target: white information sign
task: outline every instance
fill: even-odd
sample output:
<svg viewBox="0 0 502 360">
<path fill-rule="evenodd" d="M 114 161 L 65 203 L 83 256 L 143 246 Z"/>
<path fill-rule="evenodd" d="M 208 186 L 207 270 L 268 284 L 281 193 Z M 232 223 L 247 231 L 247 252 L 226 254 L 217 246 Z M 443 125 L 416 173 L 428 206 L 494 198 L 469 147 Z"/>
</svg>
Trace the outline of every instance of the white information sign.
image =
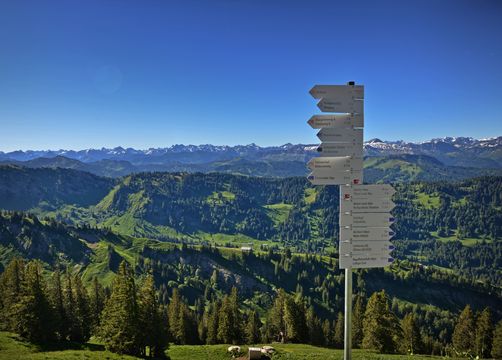
<svg viewBox="0 0 502 360">
<path fill-rule="evenodd" d="M 336 172 L 344 170 L 347 171 L 362 171 L 363 165 L 363 158 L 341 157 L 318 157 L 310 160 L 307 164 L 308 168 L 313 171 L 320 174 L 323 173 Z"/>
<path fill-rule="evenodd" d="M 368 254 L 390 254 L 395 248 L 393 244 L 389 241 L 341 241 L 339 244 L 339 254 L 351 254 L 355 255 Z"/>
<path fill-rule="evenodd" d="M 361 213 L 341 212 L 339 218 L 341 227 L 347 226 L 358 227 L 389 227 L 393 222 L 394 224 L 395 218 L 389 213 Z"/>
<path fill-rule="evenodd" d="M 395 206 L 394 202 L 393 202 L 388 198 L 383 198 L 363 199 L 359 200 L 355 199 L 349 200 L 342 200 L 340 204 L 340 211 L 343 212 L 361 213 L 378 212 L 382 212 L 387 213 L 391 211 Z"/>
<path fill-rule="evenodd" d="M 358 145 L 358 146 L 362 146 L 363 142 L 363 129 L 345 128 L 323 128 L 317 133 L 317 137 L 323 142 L 333 142 L 354 143 Z"/>
<path fill-rule="evenodd" d="M 387 184 L 376 184 L 374 185 L 363 185 L 356 187 L 341 187 L 341 191 L 343 194 L 342 198 L 346 200 L 351 198 L 356 199 L 390 198 L 394 195 L 396 191 L 391 185 Z"/>
<path fill-rule="evenodd" d="M 361 100 L 335 100 L 323 98 L 319 101 L 317 105 L 319 109 L 323 112 L 327 112 L 350 113 L 357 113 L 361 114 L 364 113 L 364 109 L 363 104 L 365 103 Z"/>
<path fill-rule="evenodd" d="M 362 145 L 358 145 L 354 143 L 322 143 L 317 149 L 321 157 L 333 157 L 342 156 L 363 157 L 363 152 Z"/>
<path fill-rule="evenodd" d="M 329 115 L 315 115 L 310 118 L 307 122 L 313 129 L 330 128 L 351 127 L 360 128 L 364 127 L 364 114 L 331 114 Z"/>
<path fill-rule="evenodd" d="M 389 228 L 375 227 L 340 227 L 340 241 L 363 241 L 361 240 L 370 241 L 387 241 L 391 239 L 396 233 Z"/>
<path fill-rule="evenodd" d="M 321 174 L 317 174 L 317 172 L 313 172 L 306 178 L 314 185 L 332 185 L 353 184 L 357 184 L 362 182 L 362 171 L 353 171 L 355 172 L 347 171 L 341 171 L 343 172 L 332 173 L 329 175 Z"/>
<path fill-rule="evenodd" d="M 364 99 L 364 86 L 360 85 L 315 85 L 309 92 L 315 99 L 328 98 L 344 98 L 348 96 L 359 99 Z"/>
<path fill-rule="evenodd" d="M 384 267 L 390 265 L 395 260 L 387 254 L 358 255 L 351 255 L 341 254 L 339 260 L 339 268 L 365 268 Z"/>
</svg>

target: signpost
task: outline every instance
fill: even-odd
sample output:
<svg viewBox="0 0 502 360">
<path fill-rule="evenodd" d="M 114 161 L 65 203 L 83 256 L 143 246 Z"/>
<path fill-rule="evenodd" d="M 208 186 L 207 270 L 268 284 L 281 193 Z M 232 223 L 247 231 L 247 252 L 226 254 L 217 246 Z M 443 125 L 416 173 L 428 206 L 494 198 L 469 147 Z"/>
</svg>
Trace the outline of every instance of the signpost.
<svg viewBox="0 0 502 360">
<path fill-rule="evenodd" d="M 362 143 L 360 146 L 353 143 L 322 143 L 317 149 L 321 157 L 331 157 L 342 156 L 363 157 Z"/>
<path fill-rule="evenodd" d="M 349 85 L 315 85 L 309 92 L 314 99 L 331 98 L 343 98 L 349 95 L 357 99 L 364 99 L 364 85 L 347 84 Z"/>
<path fill-rule="evenodd" d="M 350 253 L 354 255 L 375 254 L 390 254 L 391 251 L 394 250 L 394 246 L 391 242 L 387 241 L 343 241 L 343 239 L 340 243 L 340 252 L 346 254 Z"/>
<path fill-rule="evenodd" d="M 333 142 L 354 143 L 362 146 L 363 140 L 363 129 L 345 128 L 331 127 L 333 128 L 323 128 L 317 133 L 317 137 L 323 142 Z"/>
<path fill-rule="evenodd" d="M 311 159 L 307 164 L 308 168 L 312 170 L 326 170 L 331 172 L 336 171 L 342 170 L 353 171 L 362 171 L 363 165 L 363 158 L 353 158 L 348 156 L 346 157 L 320 157 Z"/>
<path fill-rule="evenodd" d="M 352 127 L 360 128 L 364 126 L 364 118 L 363 114 L 333 114 L 331 115 L 315 115 L 310 118 L 307 122 L 312 128 L 317 129 L 325 128 L 342 127 Z"/>
<path fill-rule="evenodd" d="M 383 212 L 387 213 L 391 211 L 395 206 L 394 202 L 388 198 L 380 198 L 360 199 L 349 200 L 351 199 L 342 198 L 342 201 L 340 205 L 340 210 L 344 212 L 361 213 L 372 213 Z"/>
<path fill-rule="evenodd" d="M 387 241 L 391 239 L 395 234 L 390 228 L 372 227 L 360 227 L 356 228 L 346 227 L 340 227 L 340 241 L 358 241 L 362 240 L 371 241 Z"/>
<path fill-rule="evenodd" d="M 344 170 L 340 171 L 332 172 L 328 170 L 327 172 L 321 171 L 315 171 L 309 174 L 307 178 L 313 185 L 336 185 L 357 184 L 362 182 L 362 171 L 350 171 Z"/>
<path fill-rule="evenodd" d="M 343 227 L 348 226 L 353 228 L 358 227 L 388 227 L 395 222 L 395 218 L 388 213 L 354 213 L 350 211 L 340 212 L 340 226 Z"/>
<path fill-rule="evenodd" d="M 340 255 L 340 267 L 344 268 L 347 270 L 354 268 L 367 268 L 384 267 L 390 265 L 394 260 L 391 256 L 382 254 L 377 254 L 373 255 Z M 352 347 L 349 343 L 345 343 L 345 351 L 352 351 L 347 349 Z M 348 357 L 344 351 L 344 360 L 348 360 L 351 359 L 351 353 Z M 347 298 L 347 291 L 345 295 Z M 349 317 L 349 314 L 345 315 Z M 346 285 L 346 290 L 348 290 L 347 287 Z M 348 339 L 344 339 L 347 341 Z M 346 308 L 347 311 L 347 305 Z M 349 325 L 350 328 L 350 322 Z M 344 330 L 347 331 L 347 329 Z"/>
<path fill-rule="evenodd" d="M 317 105 L 319 109 L 323 112 L 334 112 L 357 113 L 363 113 L 363 100 L 356 100 L 345 98 L 347 99 L 335 100 L 326 98 L 322 98 Z"/>
<path fill-rule="evenodd" d="M 345 311 L 344 360 L 351 360 L 352 276 L 352 268 L 368 268 L 389 266 L 394 260 L 390 255 L 395 246 L 389 241 L 395 234 L 390 227 L 395 221 L 390 212 L 395 206 L 391 199 L 395 191 L 390 185 L 362 185 L 363 175 L 363 136 L 364 116 L 364 86 L 350 82 L 346 85 L 316 85 L 310 90 L 310 94 L 319 101 L 317 105 L 322 112 L 337 113 L 333 114 L 314 115 L 307 122 L 313 129 L 320 129 L 317 135 L 322 143 L 317 149 L 320 156 L 309 161 L 308 166 L 312 171 L 307 179 L 314 185 L 340 185 L 340 212 L 339 267 L 345 270 Z"/>
</svg>

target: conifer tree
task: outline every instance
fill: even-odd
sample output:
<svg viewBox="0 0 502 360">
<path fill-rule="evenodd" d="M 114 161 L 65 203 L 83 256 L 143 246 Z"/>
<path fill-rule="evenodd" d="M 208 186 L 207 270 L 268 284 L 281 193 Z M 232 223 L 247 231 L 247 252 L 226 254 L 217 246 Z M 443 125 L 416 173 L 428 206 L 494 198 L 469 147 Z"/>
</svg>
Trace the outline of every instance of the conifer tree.
<svg viewBox="0 0 502 360">
<path fill-rule="evenodd" d="M 490 356 L 492 343 L 493 339 L 493 326 L 491 316 L 491 310 L 487 307 L 478 315 L 476 323 L 476 333 L 475 344 L 476 354 L 481 358 L 486 358 Z"/>
<path fill-rule="evenodd" d="M 207 331 L 206 344 L 216 344 L 218 341 L 218 332 L 219 316 L 219 312 L 220 306 L 218 302 L 212 304 L 209 310 L 208 316 Z"/>
<path fill-rule="evenodd" d="M 31 261 L 26 265 L 24 281 L 22 283 L 21 295 L 19 299 L 19 303 L 15 306 L 15 310 L 17 317 L 16 332 L 23 337 L 32 342 L 41 343 L 55 339 L 52 323 L 53 313 L 47 295 L 47 290 L 45 282 L 42 276 L 42 269 L 39 261 Z"/>
<path fill-rule="evenodd" d="M 218 327 L 218 331 L 217 335 L 220 342 L 228 344 L 232 343 L 234 337 L 232 331 L 233 330 L 232 325 L 233 318 L 232 313 L 230 307 L 231 307 L 229 298 L 226 294 L 223 299 L 221 308 L 220 310 Z"/>
<path fill-rule="evenodd" d="M 2 296 L 0 300 L 2 308 L 0 315 L 0 326 L 2 330 L 6 330 L 14 332 L 18 332 L 19 319 L 18 318 L 18 307 L 22 293 L 25 270 L 25 261 L 19 258 L 14 258 L 8 265 L 0 276 L 0 287 L 2 290 Z"/>
<path fill-rule="evenodd" d="M 502 359 L 502 320 L 500 320 L 497 324 L 493 333 L 493 339 L 491 352 L 491 356 L 495 359 Z"/>
<path fill-rule="evenodd" d="M 401 326 L 403 335 L 400 345 L 402 352 L 406 354 L 414 354 L 422 352 L 422 345 L 421 336 L 415 317 L 413 313 L 406 314 L 401 322 Z"/>
<path fill-rule="evenodd" d="M 472 354 L 474 352 L 475 338 L 475 326 L 474 315 L 469 305 L 468 304 L 460 314 L 457 322 L 455 326 L 452 338 L 454 348 L 459 354 L 466 355 Z"/>
<path fill-rule="evenodd" d="M 285 342 L 285 337 L 284 337 L 286 329 L 285 324 L 284 317 L 285 303 L 287 295 L 283 289 L 279 289 L 273 305 L 269 312 L 267 319 L 265 333 L 266 337 L 268 341 L 278 341 Z"/>
<path fill-rule="evenodd" d="M 366 308 L 364 317 L 363 338 L 362 344 L 363 348 L 376 350 L 382 353 L 392 353 L 396 351 L 396 338 L 400 332 L 399 321 L 389 308 L 389 303 L 388 298 L 384 290 L 373 293 L 369 299 Z"/>
<path fill-rule="evenodd" d="M 138 308 L 134 278 L 132 271 L 126 262 L 122 261 L 113 282 L 111 295 L 107 301 L 103 311 L 100 329 L 100 335 L 107 349 L 113 352 L 123 354 L 142 355 L 142 336 L 140 332 Z"/>
<path fill-rule="evenodd" d="M 93 280 L 89 299 L 90 305 L 91 322 L 91 326 L 92 332 L 96 333 L 98 331 L 100 323 L 101 315 L 105 304 L 106 298 L 105 292 L 103 287 L 98 281 L 97 277 L 94 277 Z"/>
<path fill-rule="evenodd" d="M 65 338 L 74 341 L 78 341 L 79 334 L 79 330 L 77 326 L 76 310 L 75 301 L 75 295 L 73 285 L 73 279 L 69 271 L 67 269 L 65 276 L 65 280 L 63 294 L 63 301 L 64 307 L 65 321 L 64 326 L 66 331 Z"/>
<path fill-rule="evenodd" d="M 319 320 L 315 314 L 313 307 L 310 307 L 307 312 L 306 316 L 306 320 L 308 331 L 308 338 L 311 344 L 316 345 L 322 345 L 324 342 L 324 336 L 322 330 L 322 326 Z"/>
<path fill-rule="evenodd" d="M 179 344 L 180 342 L 179 336 L 182 331 L 180 322 L 181 310 L 181 299 L 177 288 L 174 288 L 173 290 L 171 299 L 168 306 L 169 331 L 173 341 Z"/>
<path fill-rule="evenodd" d="M 57 269 L 52 276 L 52 282 L 50 290 L 50 300 L 52 308 L 54 309 L 53 314 L 53 321 L 55 330 L 59 339 L 62 340 L 66 339 L 68 326 L 67 320 L 64 307 L 64 301 L 63 286 L 59 269 Z"/>
<path fill-rule="evenodd" d="M 75 333 L 76 337 L 72 340 L 79 342 L 85 342 L 89 339 L 90 335 L 91 327 L 91 317 L 89 301 L 87 291 L 83 285 L 80 277 L 76 274 L 74 277 L 74 292 L 75 308 L 74 315 L 75 327 L 76 331 Z"/>
<path fill-rule="evenodd" d="M 357 294 L 355 297 L 353 312 L 352 323 L 352 344 L 354 348 L 360 348 L 362 344 L 363 337 L 364 317 L 365 308 L 364 299 L 363 295 Z M 360 279 L 361 277 L 357 278 Z"/>
<path fill-rule="evenodd" d="M 149 349 L 148 355 L 152 357 L 159 357 L 163 356 L 167 345 L 167 333 L 165 330 L 165 325 L 163 323 L 162 315 L 158 301 L 153 278 L 150 274 L 146 279 L 141 289 L 139 298 L 140 302 L 141 316 L 141 331 L 144 337 L 143 340 L 143 345 Z"/>
<path fill-rule="evenodd" d="M 305 306 L 301 303 L 294 300 L 292 296 L 287 296 L 284 303 L 284 314 L 285 334 L 285 338 L 289 341 L 301 343 L 307 342 L 308 336 L 308 330 L 306 322 Z"/>
<path fill-rule="evenodd" d="M 334 346 L 337 348 L 343 348 L 344 344 L 344 316 L 342 312 L 339 312 L 337 316 L 336 323 L 334 330 L 333 338 Z"/>
<path fill-rule="evenodd" d="M 255 344 L 259 342 L 260 340 L 260 332 L 261 322 L 259 317 L 256 311 L 255 312 L 254 310 L 249 313 L 245 331 L 246 340 L 248 344 Z"/>
<path fill-rule="evenodd" d="M 322 330 L 324 337 L 324 345 L 327 346 L 331 346 L 333 345 L 332 340 L 333 336 L 333 332 L 329 320 L 325 319 L 322 325 Z"/>
</svg>

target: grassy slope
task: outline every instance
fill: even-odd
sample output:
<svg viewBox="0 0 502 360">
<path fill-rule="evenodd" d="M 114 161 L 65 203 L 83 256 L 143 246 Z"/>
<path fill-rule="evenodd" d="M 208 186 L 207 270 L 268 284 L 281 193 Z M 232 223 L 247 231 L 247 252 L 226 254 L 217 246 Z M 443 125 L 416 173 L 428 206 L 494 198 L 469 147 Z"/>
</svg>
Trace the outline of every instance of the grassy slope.
<svg viewBox="0 0 502 360">
<path fill-rule="evenodd" d="M 122 356 L 105 351 L 102 345 L 94 344 L 87 344 L 83 346 L 69 344 L 66 349 L 41 349 L 34 345 L 22 341 L 14 335 L 6 332 L 0 332 L 0 360 L 16 360 L 25 359 L 29 360 L 48 359 L 64 360 L 71 359 L 86 359 L 90 360 L 107 359 L 113 360 L 118 359 L 134 360 L 139 358 L 128 356 Z M 299 344 L 273 344 L 277 352 L 273 359 L 304 360 L 304 359 L 317 360 L 342 359 L 344 351 Z M 226 350 L 229 345 L 209 345 L 195 346 L 191 345 L 181 346 L 172 345 L 168 353 L 172 360 L 227 360 L 231 359 Z M 375 354 L 362 350 L 354 350 L 353 355 L 354 360 L 382 360 L 386 359 L 397 360 L 413 359 L 417 360 L 424 359 L 441 359 L 437 357 L 392 355 L 383 355 Z M 243 347 L 243 351 L 247 351 L 247 347 Z"/>
<path fill-rule="evenodd" d="M 86 345 L 72 344 L 68 344 L 67 348 L 63 349 L 41 349 L 38 347 L 20 340 L 16 335 L 4 332 L 0 332 L 0 360 L 30 360 L 53 359 L 57 360 L 80 359 L 107 359 L 112 360 L 119 359 L 132 360 L 138 358 L 129 356 L 121 356 L 104 350 L 104 346 L 90 344 Z"/>
</svg>

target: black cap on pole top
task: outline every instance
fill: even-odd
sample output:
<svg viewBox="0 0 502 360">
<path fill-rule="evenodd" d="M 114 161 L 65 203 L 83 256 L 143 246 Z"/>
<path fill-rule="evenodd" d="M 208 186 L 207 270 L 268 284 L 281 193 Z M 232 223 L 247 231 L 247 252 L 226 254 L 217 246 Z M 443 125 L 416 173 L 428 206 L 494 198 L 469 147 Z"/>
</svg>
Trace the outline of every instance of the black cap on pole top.
<svg viewBox="0 0 502 360">
<path fill-rule="evenodd" d="M 349 85 L 354 86 L 355 85 L 355 81 L 350 81 L 346 84 Z"/>
</svg>

